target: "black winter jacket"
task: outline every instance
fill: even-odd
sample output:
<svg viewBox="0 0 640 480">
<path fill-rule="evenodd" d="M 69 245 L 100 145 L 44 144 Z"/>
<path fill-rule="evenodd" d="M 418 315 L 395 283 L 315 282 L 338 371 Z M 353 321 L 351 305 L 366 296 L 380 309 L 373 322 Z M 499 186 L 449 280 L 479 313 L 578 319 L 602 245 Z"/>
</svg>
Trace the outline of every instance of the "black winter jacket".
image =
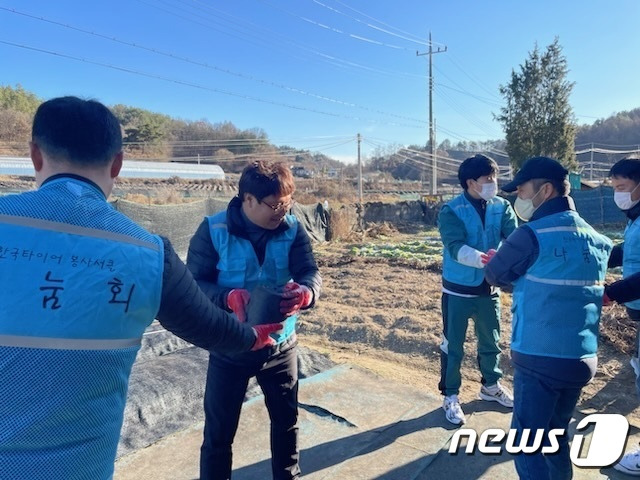
<svg viewBox="0 0 640 480">
<path fill-rule="evenodd" d="M 640 272 L 622 279 L 609 285 L 605 285 L 605 292 L 609 298 L 619 303 L 629 302 L 640 298 Z M 623 260 L 624 242 L 613 247 L 608 264 L 610 268 L 622 266 Z M 631 222 L 635 221 L 640 215 L 640 203 L 631 209 L 625 212 Z M 640 320 L 640 312 L 636 311 L 630 311 L 629 314 L 636 320 Z"/>
<path fill-rule="evenodd" d="M 203 291 L 215 304 L 230 311 L 227 304 L 227 296 L 231 289 L 219 286 L 217 280 L 219 272 L 216 267 L 219 260 L 219 254 L 215 249 L 211 238 L 208 221 L 205 217 L 191 240 L 187 257 L 187 266 Z M 313 300 L 309 307 L 313 306 L 320 293 L 322 281 L 313 254 L 309 236 L 300 224 L 289 253 L 289 268 L 293 280 L 299 284 L 309 287 L 313 294 Z M 284 222 L 274 230 L 269 230 L 258 228 L 250 222 L 242 212 L 242 203 L 239 197 L 233 197 L 227 209 L 227 226 L 230 234 L 250 241 L 260 262 L 264 260 L 266 244 L 270 238 L 290 227 Z"/>
</svg>

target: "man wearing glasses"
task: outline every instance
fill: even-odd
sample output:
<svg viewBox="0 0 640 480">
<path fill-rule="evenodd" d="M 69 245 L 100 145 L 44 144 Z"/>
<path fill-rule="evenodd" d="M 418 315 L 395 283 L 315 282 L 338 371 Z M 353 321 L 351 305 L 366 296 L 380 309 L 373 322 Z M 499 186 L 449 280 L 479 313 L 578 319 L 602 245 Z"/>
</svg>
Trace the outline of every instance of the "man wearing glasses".
<svg viewBox="0 0 640 480">
<path fill-rule="evenodd" d="M 283 163 L 256 161 L 246 166 L 240 178 L 238 196 L 232 199 L 226 211 L 205 218 L 190 242 L 187 263 L 200 287 L 214 303 L 234 313 L 239 322 L 266 323 L 275 319 L 262 317 L 270 310 L 266 304 L 263 309 L 247 308 L 256 287 L 266 287 L 279 293 L 275 298 L 275 314 L 282 323 L 283 329 L 273 336 L 276 345 L 250 354 L 227 355 L 211 352 L 209 363 L 204 403 L 205 415 L 204 439 L 200 459 L 200 478 L 208 480 L 230 479 L 232 462 L 232 445 L 248 383 L 251 377 L 255 377 L 263 392 L 271 423 L 272 474 L 276 480 L 295 479 L 300 477 L 297 417 L 298 369 L 295 326 L 298 312 L 313 306 L 320 292 L 321 280 L 307 233 L 294 216 L 286 214 L 293 204 L 294 181 L 290 169 Z"/>
</svg>

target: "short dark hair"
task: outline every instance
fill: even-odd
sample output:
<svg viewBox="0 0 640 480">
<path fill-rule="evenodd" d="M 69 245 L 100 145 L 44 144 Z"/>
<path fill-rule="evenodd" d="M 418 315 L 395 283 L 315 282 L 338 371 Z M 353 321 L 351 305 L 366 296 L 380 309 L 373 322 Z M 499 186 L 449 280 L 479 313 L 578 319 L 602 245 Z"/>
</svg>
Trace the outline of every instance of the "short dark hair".
<svg viewBox="0 0 640 480">
<path fill-rule="evenodd" d="M 79 165 L 107 165 L 115 155 L 122 151 L 122 134 L 120 125 L 115 115 L 105 106 L 96 100 L 85 100 L 72 96 L 53 98 L 41 104 L 35 114 L 32 127 L 32 141 L 53 160 L 62 160 Z"/>
<path fill-rule="evenodd" d="M 477 154 L 472 157 L 468 158 L 461 163 L 458 172 L 458 178 L 463 189 L 467 190 L 467 180 L 471 179 L 476 180 L 480 177 L 492 174 L 492 173 L 497 174 L 499 170 L 496 161 L 482 154 Z"/>
<path fill-rule="evenodd" d="M 570 183 L 568 179 L 560 180 L 540 178 L 536 178 L 531 180 L 534 188 L 537 192 L 541 187 L 544 183 L 550 183 L 556 191 L 560 196 L 567 196 L 570 191 Z"/>
<path fill-rule="evenodd" d="M 295 190 L 295 186 L 293 176 L 289 167 L 282 162 L 275 162 L 260 160 L 249 163 L 243 170 L 239 183 L 239 198 L 244 201 L 244 194 L 251 194 L 259 201 L 266 197 L 271 195 L 286 196 L 292 194 Z"/>
<path fill-rule="evenodd" d="M 609 177 L 619 177 L 631 179 L 636 182 L 640 182 L 640 159 L 635 156 L 630 156 L 616 162 L 611 168 L 609 172 Z"/>
</svg>

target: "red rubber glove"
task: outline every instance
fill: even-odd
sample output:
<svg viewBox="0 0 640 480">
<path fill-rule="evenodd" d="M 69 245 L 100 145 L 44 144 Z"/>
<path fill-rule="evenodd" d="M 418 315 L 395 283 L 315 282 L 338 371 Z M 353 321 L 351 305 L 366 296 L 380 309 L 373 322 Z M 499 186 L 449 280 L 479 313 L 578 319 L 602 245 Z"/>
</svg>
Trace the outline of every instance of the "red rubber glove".
<svg viewBox="0 0 640 480">
<path fill-rule="evenodd" d="M 602 301 L 602 305 L 604 306 L 608 306 L 612 305 L 613 301 L 607 296 L 606 291 L 603 295 Z"/>
<path fill-rule="evenodd" d="M 497 252 L 495 249 L 491 249 L 486 252 L 487 253 L 482 253 L 481 256 L 481 261 L 483 265 L 485 265 L 489 263 L 489 262 Z"/>
<path fill-rule="evenodd" d="M 293 282 L 285 284 L 282 295 L 282 299 L 280 303 L 280 313 L 290 316 L 298 312 L 302 308 L 309 306 L 311 304 L 313 295 L 311 291 L 308 287 Z"/>
<path fill-rule="evenodd" d="M 227 304 L 230 309 L 234 312 L 239 322 L 242 323 L 246 322 L 246 306 L 249 302 L 250 298 L 250 294 L 247 290 L 243 289 L 232 289 L 227 296 Z"/>
<path fill-rule="evenodd" d="M 269 324 L 263 324 L 254 326 L 253 329 L 256 336 L 256 340 L 251 350 L 255 351 L 265 347 L 275 345 L 275 340 L 269 336 L 270 334 L 283 328 L 281 323 L 271 323 Z"/>
</svg>

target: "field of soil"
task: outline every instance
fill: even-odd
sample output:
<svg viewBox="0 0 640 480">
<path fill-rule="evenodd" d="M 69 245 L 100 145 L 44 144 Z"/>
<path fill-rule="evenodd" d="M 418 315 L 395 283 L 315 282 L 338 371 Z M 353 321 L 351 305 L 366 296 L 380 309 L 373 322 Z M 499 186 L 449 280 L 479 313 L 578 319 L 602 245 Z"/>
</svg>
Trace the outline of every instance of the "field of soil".
<svg viewBox="0 0 640 480">
<path fill-rule="evenodd" d="M 352 253 L 359 243 L 335 243 L 316 245 L 315 251 L 324 281 L 323 292 L 316 308 L 305 313 L 301 319 L 300 336 L 302 344 L 327 354 L 336 362 L 349 362 L 372 370 L 385 377 L 411 385 L 418 389 L 436 393 L 439 376 L 439 347 L 442 326 L 440 302 L 441 260 L 418 260 L 393 256 L 387 258 L 356 256 Z M 584 388 L 579 407 L 584 412 L 619 413 L 626 415 L 633 427 L 640 428 L 640 402 L 636 396 L 633 372 L 628 362 L 635 326 L 627 320 L 623 307 L 615 306 L 606 308 L 602 322 L 598 372 L 593 382 Z M 475 335 L 470 321 L 462 373 L 463 383 L 460 397 L 463 404 L 476 398 L 481 385 L 476 360 Z M 510 294 L 502 294 L 502 355 L 501 366 L 505 375 L 504 383 L 510 386 L 513 372 L 509 359 L 510 317 Z M 366 241 L 375 244 L 406 244 L 432 236 L 433 232 L 406 234 L 394 233 L 387 237 Z"/>
</svg>

